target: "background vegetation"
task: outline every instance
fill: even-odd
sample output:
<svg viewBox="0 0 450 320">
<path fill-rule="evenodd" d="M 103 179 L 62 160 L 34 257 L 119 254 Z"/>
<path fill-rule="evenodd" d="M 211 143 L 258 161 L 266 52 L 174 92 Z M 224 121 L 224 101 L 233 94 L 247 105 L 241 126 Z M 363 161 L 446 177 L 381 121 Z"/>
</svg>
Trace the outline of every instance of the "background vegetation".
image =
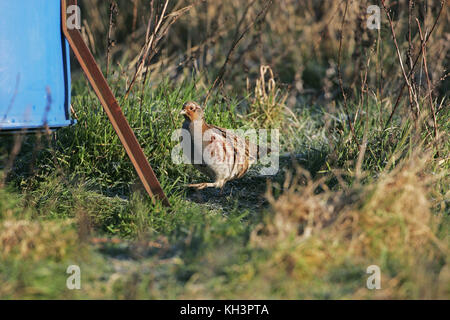
<svg viewBox="0 0 450 320">
<path fill-rule="evenodd" d="M 72 63 L 72 106 L 78 124 L 49 133 L 2 135 L 0 139 L 0 298 L 79 298 L 164 299 L 168 298 L 313 299 L 415 299 L 450 299 L 449 238 L 449 132 L 448 75 L 450 34 L 448 9 L 446 1 L 314 1 L 310 0 L 146 1 L 78 1 L 82 10 L 82 35 L 99 62 L 172 205 L 171 209 L 152 203 L 143 191 L 134 171 L 99 102 L 73 59 Z M 191 191 L 185 184 L 206 179 L 191 167 L 171 162 L 172 131 L 181 127 L 180 107 L 186 100 L 195 100 L 206 106 L 207 121 L 228 128 L 279 128 L 281 137 L 280 170 L 275 176 L 263 177 L 254 168 L 243 179 L 227 184 L 222 193 L 217 190 Z M 73 291 L 66 289 L 67 267 L 73 263 L 82 267 L 82 289 Z M 366 289 L 366 268 L 378 264 L 382 275 L 381 291 Z M 381 30 L 367 28 L 367 6 L 380 5 Z"/>
</svg>

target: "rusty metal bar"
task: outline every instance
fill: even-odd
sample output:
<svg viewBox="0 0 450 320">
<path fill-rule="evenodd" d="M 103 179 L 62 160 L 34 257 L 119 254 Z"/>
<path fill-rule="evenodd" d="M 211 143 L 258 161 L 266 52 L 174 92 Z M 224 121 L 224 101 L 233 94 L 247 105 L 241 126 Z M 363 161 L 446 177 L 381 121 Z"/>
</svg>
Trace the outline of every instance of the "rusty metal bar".
<svg viewBox="0 0 450 320">
<path fill-rule="evenodd" d="M 95 61 L 91 53 L 83 40 L 78 29 L 67 29 L 67 2 L 69 5 L 76 5 L 76 0 L 61 0 L 62 24 L 62 30 L 69 44 L 88 79 L 100 101 L 106 113 L 137 172 L 140 179 L 143 184 L 145 189 L 154 201 L 154 196 L 160 199 L 165 206 L 170 206 L 169 202 L 162 189 L 159 182 L 154 173 L 137 140 L 109 86 L 101 71 Z"/>
</svg>

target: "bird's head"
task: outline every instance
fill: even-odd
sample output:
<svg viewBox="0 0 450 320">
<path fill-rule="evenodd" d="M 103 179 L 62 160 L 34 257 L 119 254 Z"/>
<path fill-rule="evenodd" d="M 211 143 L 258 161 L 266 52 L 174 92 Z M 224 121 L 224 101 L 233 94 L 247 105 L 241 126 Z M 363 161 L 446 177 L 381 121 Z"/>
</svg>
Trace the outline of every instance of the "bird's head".
<svg viewBox="0 0 450 320">
<path fill-rule="evenodd" d="M 192 101 L 184 103 L 182 110 L 180 113 L 184 116 L 186 120 L 193 121 L 202 120 L 203 118 L 203 109 L 195 102 Z"/>
</svg>

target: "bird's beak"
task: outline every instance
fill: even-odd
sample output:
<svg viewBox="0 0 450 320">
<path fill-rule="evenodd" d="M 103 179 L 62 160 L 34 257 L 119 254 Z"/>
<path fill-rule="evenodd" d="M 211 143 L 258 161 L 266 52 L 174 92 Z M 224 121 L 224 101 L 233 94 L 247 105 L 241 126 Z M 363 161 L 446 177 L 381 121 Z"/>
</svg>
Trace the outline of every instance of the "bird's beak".
<svg viewBox="0 0 450 320">
<path fill-rule="evenodd" d="M 180 115 L 186 115 L 186 110 L 182 109 L 184 110 L 181 110 Z"/>
</svg>

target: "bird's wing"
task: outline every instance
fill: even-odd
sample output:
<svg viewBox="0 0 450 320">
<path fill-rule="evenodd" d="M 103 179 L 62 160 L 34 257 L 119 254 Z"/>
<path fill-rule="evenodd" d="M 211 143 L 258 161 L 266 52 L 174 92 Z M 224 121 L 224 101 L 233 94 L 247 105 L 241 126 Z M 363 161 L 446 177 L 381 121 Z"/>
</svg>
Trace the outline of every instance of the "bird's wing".
<svg viewBox="0 0 450 320">
<path fill-rule="evenodd" d="M 244 138 L 234 133 L 233 131 L 213 125 L 207 125 L 209 129 L 212 129 L 225 138 L 232 142 L 234 148 L 237 152 L 245 155 L 245 157 L 252 161 L 256 161 L 260 153 L 259 146 L 251 142 L 248 137 Z"/>
</svg>

